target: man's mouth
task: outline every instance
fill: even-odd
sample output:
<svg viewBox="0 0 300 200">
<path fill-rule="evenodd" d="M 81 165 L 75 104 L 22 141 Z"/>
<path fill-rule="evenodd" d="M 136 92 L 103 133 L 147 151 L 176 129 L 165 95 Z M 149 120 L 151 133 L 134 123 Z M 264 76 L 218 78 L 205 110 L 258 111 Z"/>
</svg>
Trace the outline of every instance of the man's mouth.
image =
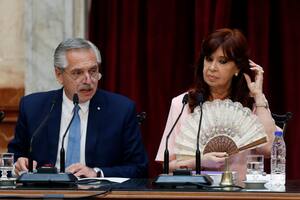
<svg viewBox="0 0 300 200">
<path fill-rule="evenodd" d="M 78 91 L 83 92 L 88 92 L 92 91 L 92 88 L 88 88 L 86 89 L 81 89 Z"/>
</svg>

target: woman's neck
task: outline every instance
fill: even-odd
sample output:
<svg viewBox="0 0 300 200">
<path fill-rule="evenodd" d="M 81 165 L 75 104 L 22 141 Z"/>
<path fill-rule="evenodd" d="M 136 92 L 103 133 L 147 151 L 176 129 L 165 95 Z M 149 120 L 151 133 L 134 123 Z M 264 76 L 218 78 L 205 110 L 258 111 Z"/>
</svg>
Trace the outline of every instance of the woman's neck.
<svg viewBox="0 0 300 200">
<path fill-rule="evenodd" d="M 229 98 L 230 94 L 231 93 L 227 90 L 211 90 L 209 100 L 213 100 L 218 99 L 225 100 L 223 99 Z"/>
</svg>

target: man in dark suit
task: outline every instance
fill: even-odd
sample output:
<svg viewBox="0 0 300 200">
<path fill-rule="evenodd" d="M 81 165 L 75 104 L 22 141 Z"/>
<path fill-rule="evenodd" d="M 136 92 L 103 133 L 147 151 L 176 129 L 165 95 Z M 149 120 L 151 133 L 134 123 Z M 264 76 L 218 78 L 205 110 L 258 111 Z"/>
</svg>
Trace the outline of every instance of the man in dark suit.
<svg viewBox="0 0 300 200">
<path fill-rule="evenodd" d="M 79 99 L 78 120 L 74 120 L 77 124 L 78 135 L 77 140 L 72 136 L 74 131 L 71 127 L 65 138 L 64 146 L 66 147 L 66 158 L 70 165 L 67 165 L 66 171 L 82 177 L 110 176 L 121 177 L 144 177 L 147 173 L 148 160 L 146 155 L 136 117 L 135 105 L 132 101 L 125 97 L 120 95 L 97 89 L 98 83 L 101 77 L 99 70 L 101 59 L 100 53 L 96 46 L 87 40 L 76 38 L 66 40 L 59 44 L 55 51 L 54 58 L 55 73 L 57 79 L 64 88 L 57 90 L 32 94 L 22 98 L 20 104 L 20 112 L 15 132 L 15 136 L 8 146 L 8 151 L 15 154 L 15 173 L 20 175 L 20 172 L 28 170 L 28 157 L 31 137 L 37 128 L 45 118 L 49 115 L 48 121 L 35 136 L 32 142 L 32 155 L 34 162 L 34 168 L 45 165 L 60 166 L 60 148 L 62 144 L 62 138 L 74 113 L 75 116 L 74 106 L 72 101 L 74 94 L 78 94 Z"/>
</svg>

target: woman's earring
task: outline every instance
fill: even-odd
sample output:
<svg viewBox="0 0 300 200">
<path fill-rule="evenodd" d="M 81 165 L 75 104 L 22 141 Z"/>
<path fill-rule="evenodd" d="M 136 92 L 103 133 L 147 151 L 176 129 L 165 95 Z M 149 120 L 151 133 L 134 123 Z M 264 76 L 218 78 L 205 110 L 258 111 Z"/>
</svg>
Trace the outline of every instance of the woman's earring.
<svg viewBox="0 0 300 200">
<path fill-rule="evenodd" d="M 238 72 L 237 71 L 234 75 L 237 77 L 238 76 Z"/>
</svg>

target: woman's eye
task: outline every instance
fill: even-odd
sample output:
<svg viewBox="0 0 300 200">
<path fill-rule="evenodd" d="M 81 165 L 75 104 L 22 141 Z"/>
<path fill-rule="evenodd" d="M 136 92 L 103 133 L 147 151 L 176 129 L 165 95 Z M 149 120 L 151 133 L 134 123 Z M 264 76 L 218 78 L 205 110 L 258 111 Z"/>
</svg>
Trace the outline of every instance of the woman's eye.
<svg viewBox="0 0 300 200">
<path fill-rule="evenodd" d="M 212 58 L 211 57 L 207 57 L 206 55 L 205 59 L 206 61 L 211 62 L 212 60 Z"/>
<path fill-rule="evenodd" d="M 229 61 L 226 59 L 222 59 L 218 61 L 220 62 L 218 63 L 223 64 L 225 64 Z"/>
</svg>

